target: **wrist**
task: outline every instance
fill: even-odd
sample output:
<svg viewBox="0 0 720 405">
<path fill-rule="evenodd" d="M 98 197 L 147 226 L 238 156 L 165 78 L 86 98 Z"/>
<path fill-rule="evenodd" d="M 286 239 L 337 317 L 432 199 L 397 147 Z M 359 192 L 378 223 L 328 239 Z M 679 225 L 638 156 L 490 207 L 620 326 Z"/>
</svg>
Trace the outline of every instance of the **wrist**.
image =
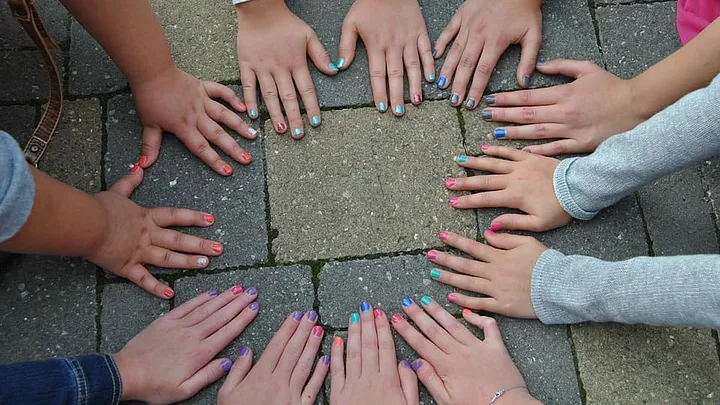
<svg viewBox="0 0 720 405">
<path fill-rule="evenodd" d="M 82 257 L 96 264 L 100 265 L 100 262 L 95 257 L 110 237 L 112 231 L 111 230 L 110 222 L 108 220 L 109 215 L 103 204 L 96 194 L 90 197 L 93 202 L 91 213 L 87 218 L 91 218 L 92 222 L 96 225 L 94 229 L 94 234 L 91 240 L 92 242 L 88 244 L 83 251 Z"/>
<path fill-rule="evenodd" d="M 658 98 L 653 90 L 647 88 L 643 75 L 641 75 L 629 80 L 624 80 L 628 89 L 630 102 L 628 106 L 636 117 L 644 121 L 648 120 L 654 115 L 665 107 L 657 103 Z"/>
<path fill-rule="evenodd" d="M 507 392 L 492 405 L 542 405 L 542 403 L 533 397 L 526 388 L 522 389 L 512 390 Z"/>
<path fill-rule="evenodd" d="M 287 7 L 284 0 L 250 0 L 245 2 L 236 4 L 235 8 L 239 19 L 245 17 L 261 15 L 273 15 L 280 9 L 287 9 Z"/>
<path fill-rule="evenodd" d="M 124 355 L 122 349 L 120 352 L 111 355 L 115 363 L 120 375 L 122 390 L 121 397 L 121 401 L 135 401 L 143 399 L 141 383 L 143 379 L 141 371 L 138 367 L 132 365 L 132 362 Z"/>
</svg>

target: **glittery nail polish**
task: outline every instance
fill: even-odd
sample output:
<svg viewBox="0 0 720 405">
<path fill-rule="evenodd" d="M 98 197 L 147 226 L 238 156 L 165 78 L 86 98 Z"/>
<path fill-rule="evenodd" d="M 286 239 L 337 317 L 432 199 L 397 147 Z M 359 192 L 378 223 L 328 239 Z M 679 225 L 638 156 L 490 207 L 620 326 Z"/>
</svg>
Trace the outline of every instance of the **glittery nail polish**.
<svg viewBox="0 0 720 405">
<path fill-rule="evenodd" d="M 219 243 L 213 243 L 212 245 L 212 249 L 214 252 L 219 254 L 220 253 L 223 251 L 223 245 Z"/>
<path fill-rule="evenodd" d="M 474 99 L 470 98 L 466 101 L 465 105 L 466 109 L 470 110 L 474 108 L 476 103 L 476 102 Z"/>
<path fill-rule="evenodd" d="M 276 132 L 280 133 L 284 133 L 287 129 L 287 125 L 283 122 L 279 122 L 276 127 Z"/>
<path fill-rule="evenodd" d="M 485 97 L 485 103 L 488 104 L 495 104 L 496 100 L 496 97 L 493 95 L 489 95 Z"/>
<path fill-rule="evenodd" d="M 523 84 L 525 87 L 529 87 L 531 83 L 531 77 L 527 75 L 523 76 Z"/>
<path fill-rule="evenodd" d="M 426 306 L 431 304 L 432 303 L 432 299 L 428 296 L 423 296 L 421 299 L 421 303 Z"/>
<path fill-rule="evenodd" d="M 482 111 L 482 116 L 481 114 L 482 119 L 488 121 L 488 120 L 492 120 L 492 114 L 493 116 L 492 110 L 487 110 L 487 109 Z"/>
<path fill-rule="evenodd" d="M 328 68 L 334 72 L 336 73 L 340 70 L 339 69 L 337 65 L 331 62 L 328 64 Z"/>
<path fill-rule="evenodd" d="M 304 136 L 304 132 L 302 128 L 295 128 L 293 131 L 292 138 L 295 139 L 300 139 Z"/>
<path fill-rule="evenodd" d="M 499 231 L 501 231 L 503 228 L 502 224 L 497 222 L 491 224 L 490 230 L 494 232 Z"/>
<path fill-rule="evenodd" d="M 212 225 L 213 223 L 214 225 L 215 220 L 214 216 L 210 215 L 205 215 L 204 218 L 207 223 Z"/>
<path fill-rule="evenodd" d="M 406 360 L 402 360 L 401 362 L 401 366 L 405 368 L 409 368 L 410 367 L 410 363 Z"/>
<path fill-rule="evenodd" d="M 433 72 L 428 75 L 428 78 L 430 82 L 434 82 L 436 77 L 435 73 Z"/>
<path fill-rule="evenodd" d="M 373 314 L 375 318 L 379 318 L 383 316 L 384 312 L 381 309 L 377 308 L 373 310 Z"/>
<path fill-rule="evenodd" d="M 166 290 L 163 295 L 168 298 L 172 298 L 174 296 L 174 292 L 171 290 Z"/>
<path fill-rule="evenodd" d="M 249 135 L 253 138 L 255 138 L 258 132 L 257 130 L 251 127 L 249 127 L 248 130 Z"/>
<path fill-rule="evenodd" d="M 361 312 L 365 312 L 369 311 L 371 307 L 369 303 L 367 302 L 363 302 L 362 304 L 361 302 L 360 308 Z"/>
<path fill-rule="evenodd" d="M 258 118 L 258 112 L 255 110 L 250 110 L 249 112 L 249 116 L 251 119 L 255 119 Z"/>
<path fill-rule="evenodd" d="M 337 336 L 334 337 L 333 345 L 335 346 L 339 346 L 343 344 L 343 339 L 341 337 Z"/>
<path fill-rule="evenodd" d="M 241 158 L 246 161 L 250 161 L 252 160 L 252 156 L 247 152 L 242 152 L 241 154 Z"/>
<path fill-rule="evenodd" d="M 434 250 L 430 250 L 427 254 L 428 259 L 432 260 L 436 260 L 438 255 L 438 252 Z"/>
<path fill-rule="evenodd" d="M 404 297 L 401 302 L 401 303 L 404 307 L 408 307 L 412 305 L 413 303 L 412 299 L 409 297 Z"/>
<path fill-rule="evenodd" d="M 405 107 L 402 105 L 397 105 L 394 110 L 396 115 L 404 115 L 405 111 Z"/>
<path fill-rule="evenodd" d="M 446 187 L 452 187 L 456 184 L 456 180 L 451 178 L 450 179 L 446 179 L 445 183 Z"/>
<path fill-rule="evenodd" d="M 454 207 L 455 205 L 456 207 L 459 203 L 460 202 L 458 197 L 451 197 L 449 200 L 449 204 Z"/>
<path fill-rule="evenodd" d="M 208 265 L 209 261 L 207 257 L 199 257 L 197 260 L 197 265 L 201 267 L 204 267 Z"/>
<path fill-rule="evenodd" d="M 357 313 L 352 313 L 350 317 L 350 321 L 352 324 L 356 324 L 358 323 L 360 319 L 360 315 Z"/>
<path fill-rule="evenodd" d="M 222 170 L 224 174 L 229 176 L 230 175 L 234 172 L 233 171 L 232 167 L 226 164 L 225 164 L 222 169 Z"/>
<path fill-rule="evenodd" d="M 430 271 L 430 275 L 432 279 L 438 279 L 441 275 L 440 271 L 437 269 L 433 269 Z"/>
<path fill-rule="evenodd" d="M 402 316 L 398 314 L 394 314 L 391 318 L 392 323 L 396 323 L 400 322 L 403 318 Z"/>
<path fill-rule="evenodd" d="M 342 69 L 344 66 L 345 62 L 345 58 L 339 58 L 335 64 L 338 69 Z"/>
<path fill-rule="evenodd" d="M 208 295 L 212 297 L 214 297 L 218 295 L 218 291 L 214 289 L 209 291 L 208 290 Z"/>
<path fill-rule="evenodd" d="M 237 295 L 243 292 L 243 290 L 242 286 L 238 285 L 233 287 L 232 286 L 231 292 L 233 295 Z"/>
<path fill-rule="evenodd" d="M 440 232 L 439 237 L 440 240 L 442 241 L 446 241 L 448 239 L 449 235 L 448 233 L 443 231 L 444 232 Z"/>
<path fill-rule="evenodd" d="M 324 333 L 324 331 L 323 327 L 319 326 L 315 326 L 312 330 L 312 334 L 317 337 L 321 337 Z"/>
<path fill-rule="evenodd" d="M 459 102 L 459 94 L 455 93 L 454 92 L 451 96 L 450 101 L 451 105 L 456 106 Z"/>
<path fill-rule="evenodd" d="M 453 294 L 449 294 L 448 297 L 448 301 L 451 303 L 455 303 L 457 301 L 457 297 L 454 295 Z"/>
<path fill-rule="evenodd" d="M 412 362 L 411 365 L 412 370 L 416 372 L 420 369 L 422 365 L 422 361 L 420 360 L 416 360 Z"/>
<path fill-rule="evenodd" d="M 140 157 L 137 164 L 138 166 L 142 167 L 146 165 L 149 159 L 147 156 L 144 155 Z"/>
<path fill-rule="evenodd" d="M 421 96 L 419 94 L 415 94 L 413 97 L 413 103 L 416 104 L 420 104 L 422 101 Z"/>
<path fill-rule="evenodd" d="M 241 357 L 245 357 L 249 354 L 250 350 L 251 349 L 247 346 L 243 345 L 240 350 L 240 352 L 239 352 Z"/>
<path fill-rule="evenodd" d="M 315 126 L 319 126 L 321 123 L 321 117 L 319 116 L 313 116 L 311 120 L 311 125 L 317 127 Z"/>
<path fill-rule="evenodd" d="M 133 174 L 134 174 L 138 173 L 141 169 L 141 167 L 137 164 L 134 164 L 130 170 L 130 173 Z"/>
<path fill-rule="evenodd" d="M 330 363 L 330 356 L 326 355 L 324 355 L 321 359 L 322 363 L 325 365 L 329 365 Z"/>
</svg>

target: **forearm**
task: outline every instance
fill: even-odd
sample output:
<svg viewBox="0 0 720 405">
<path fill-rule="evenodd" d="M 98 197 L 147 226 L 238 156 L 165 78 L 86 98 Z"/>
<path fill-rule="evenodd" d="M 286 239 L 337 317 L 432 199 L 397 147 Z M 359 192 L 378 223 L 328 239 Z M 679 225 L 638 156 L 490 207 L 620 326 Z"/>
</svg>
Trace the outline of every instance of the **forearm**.
<svg viewBox="0 0 720 405">
<path fill-rule="evenodd" d="M 148 0 L 99 1 L 95 0 L 62 0 L 62 2 L 94 38 L 100 43 L 129 81 L 131 85 L 145 82 L 154 78 L 165 70 L 174 66 L 165 36 Z"/>
</svg>

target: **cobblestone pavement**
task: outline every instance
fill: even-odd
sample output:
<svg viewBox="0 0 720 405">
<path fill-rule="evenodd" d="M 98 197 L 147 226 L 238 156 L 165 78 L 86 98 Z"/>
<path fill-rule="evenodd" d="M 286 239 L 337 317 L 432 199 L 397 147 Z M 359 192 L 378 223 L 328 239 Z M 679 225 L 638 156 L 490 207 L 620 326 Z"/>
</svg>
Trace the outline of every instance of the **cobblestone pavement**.
<svg viewBox="0 0 720 405">
<path fill-rule="evenodd" d="M 238 283 L 259 288 L 262 314 L 225 352 L 233 356 L 244 343 L 259 353 L 288 312 L 315 309 L 328 332 L 326 338 L 345 333 L 348 315 L 365 298 L 389 312 L 399 311 L 401 296 L 431 295 L 456 314 L 460 310 L 444 299 L 451 288 L 430 281 L 424 251 L 441 246 L 435 235 L 445 228 L 476 238 L 500 210 L 456 211 L 445 204 L 450 194 L 442 185 L 444 176 L 460 174 L 451 157 L 460 153 L 475 154 L 494 126 L 479 119 L 479 113 L 452 109 L 445 93 L 426 85 L 425 102 L 419 109 L 408 104 L 408 115 L 400 120 L 372 109 L 366 54 L 361 45 L 353 67 L 332 79 L 313 72 L 324 114 L 320 129 L 307 128 L 305 140 L 299 143 L 271 132 L 252 143 L 236 137 L 256 157 L 251 167 L 234 166 L 235 175 L 225 179 L 211 172 L 170 135 L 164 138 L 160 159 L 148 172 L 134 199 L 145 206 L 171 205 L 206 210 L 217 216 L 215 227 L 187 231 L 224 242 L 227 250 L 204 271 L 157 272 L 178 291 L 174 301 L 163 302 L 81 260 L 43 257 L 21 257 L 0 273 L 0 363 L 116 350 L 157 316 L 202 291 Z M 500 323 L 509 349 L 526 378 L 532 393 L 549 404 L 720 404 L 720 369 L 716 331 L 613 325 L 544 326 L 538 322 L 500 318 Z M 125 79 L 85 30 L 54 0 L 38 0 L 51 32 L 58 39 L 68 101 L 61 126 L 40 168 L 87 192 L 99 192 L 125 173 L 139 155 L 140 126 Z M 720 159 L 689 168 L 652 184 L 592 220 L 539 236 L 544 243 L 565 252 L 616 260 L 639 255 L 718 253 L 718 227 Z M 546 0 L 544 7 L 544 42 L 540 58 L 590 59 L 625 78 L 633 77 L 680 46 L 674 28 L 675 1 Z M 152 0 L 179 66 L 200 77 L 237 86 L 234 12 L 227 1 L 188 1 Z M 47 86 L 39 54 L 12 20 L 4 1 L 0 8 L 0 127 L 22 139 L 30 133 L 43 105 Z M 315 28 L 331 55 L 336 56 L 341 24 L 352 0 L 306 1 L 290 0 L 291 9 Z M 461 1 L 420 0 L 432 39 L 436 39 Z M 490 91 L 514 89 L 519 51 L 511 48 L 502 59 L 490 83 Z M 213 404 L 217 383 L 186 403 Z M 535 87 L 561 83 L 562 78 L 534 76 Z M 400 358 L 413 359 L 412 350 L 398 341 Z M 266 111 L 255 125 L 270 130 Z M 423 403 L 434 402 L 423 392 Z"/>
</svg>

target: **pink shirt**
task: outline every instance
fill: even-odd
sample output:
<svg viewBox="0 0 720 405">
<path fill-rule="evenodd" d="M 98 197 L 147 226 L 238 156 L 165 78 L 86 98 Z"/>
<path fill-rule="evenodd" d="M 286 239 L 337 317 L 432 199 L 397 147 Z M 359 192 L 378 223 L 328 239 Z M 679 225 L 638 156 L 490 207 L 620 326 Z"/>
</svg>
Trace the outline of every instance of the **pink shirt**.
<svg viewBox="0 0 720 405">
<path fill-rule="evenodd" d="M 720 0 L 679 0 L 677 6 L 677 29 L 682 43 L 686 44 L 701 32 L 707 26 L 720 16 Z"/>
</svg>

